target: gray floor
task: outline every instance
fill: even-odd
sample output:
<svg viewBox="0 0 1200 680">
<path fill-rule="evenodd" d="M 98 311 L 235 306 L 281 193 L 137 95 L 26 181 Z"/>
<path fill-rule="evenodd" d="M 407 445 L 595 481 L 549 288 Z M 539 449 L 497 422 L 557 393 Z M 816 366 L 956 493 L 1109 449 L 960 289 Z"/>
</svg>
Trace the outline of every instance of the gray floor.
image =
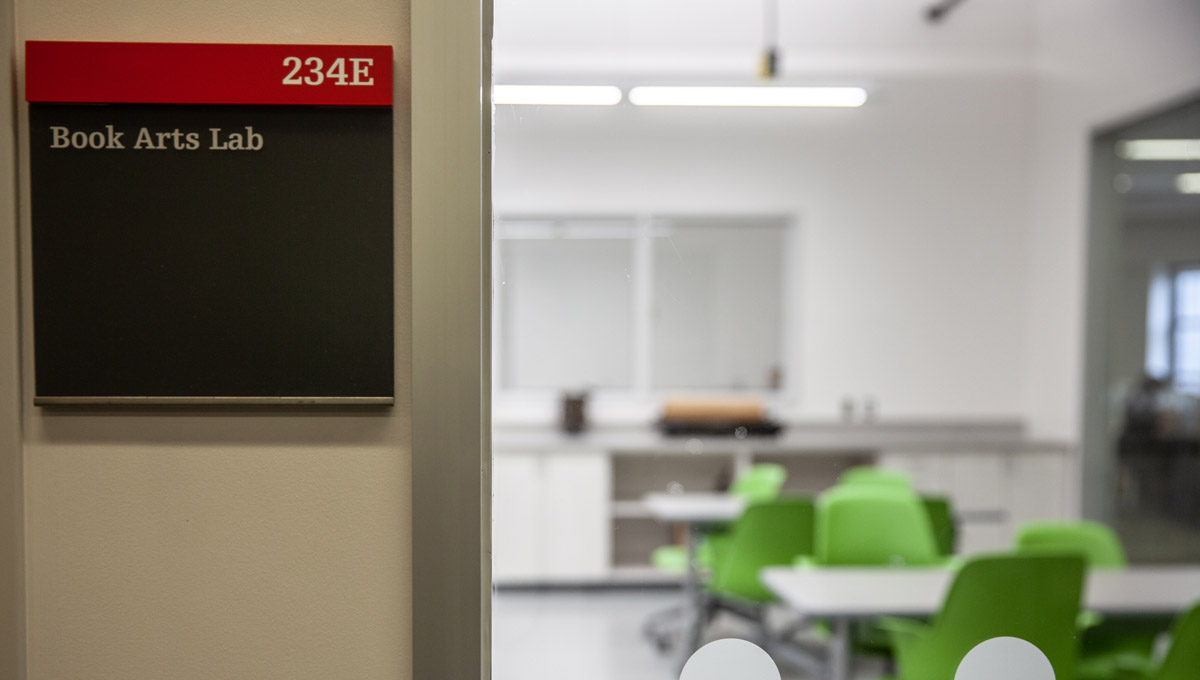
<svg viewBox="0 0 1200 680">
<path fill-rule="evenodd" d="M 596 590 L 592 591 L 501 591 L 493 598 L 493 679 L 499 680 L 668 680 L 677 677 L 674 658 L 660 656 L 640 635 L 643 619 L 658 609 L 677 603 L 680 597 L 677 592 L 654 590 L 644 592 Z"/>
<path fill-rule="evenodd" d="M 658 589 L 632 590 L 506 590 L 498 592 L 493 598 L 493 679 L 501 680 L 677 680 L 681 659 L 674 655 L 662 655 L 641 636 L 644 620 L 653 613 L 679 603 L 681 595 L 678 591 Z M 709 638 L 734 637 L 753 639 L 753 630 L 734 617 L 722 615 L 714 623 Z M 781 664 L 785 680 L 798 680 L 808 677 Z M 878 669 L 862 667 L 859 678 L 877 678 Z"/>
</svg>

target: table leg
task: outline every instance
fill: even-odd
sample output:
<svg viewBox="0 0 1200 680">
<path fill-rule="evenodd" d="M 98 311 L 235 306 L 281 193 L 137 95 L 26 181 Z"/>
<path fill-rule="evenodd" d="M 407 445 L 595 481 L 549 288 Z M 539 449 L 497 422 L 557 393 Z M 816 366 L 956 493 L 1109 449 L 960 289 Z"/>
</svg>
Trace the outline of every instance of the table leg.
<svg viewBox="0 0 1200 680">
<path fill-rule="evenodd" d="M 830 640 L 828 666 L 828 680 L 850 680 L 852 668 L 850 620 L 844 617 L 832 619 L 832 634 Z"/>
<path fill-rule="evenodd" d="M 699 584 L 699 572 L 697 562 L 697 546 L 699 539 L 699 532 L 694 524 L 688 523 L 686 527 L 686 552 L 687 558 L 684 585 L 684 637 L 681 651 L 684 664 L 699 647 L 705 622 L 705 609 Z"/>
</svg>

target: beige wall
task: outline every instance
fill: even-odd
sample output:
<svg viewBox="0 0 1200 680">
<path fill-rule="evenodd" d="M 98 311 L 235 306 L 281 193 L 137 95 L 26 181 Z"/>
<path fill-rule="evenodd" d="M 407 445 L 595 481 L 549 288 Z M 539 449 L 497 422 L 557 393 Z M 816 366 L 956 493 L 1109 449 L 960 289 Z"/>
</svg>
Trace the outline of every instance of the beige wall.
<svg viewBox="0 0 1200 680">
<path fill-rule="evenodd" d="M 396 407 L 388 411 L 294 411 L 54 412 L 31 406 L 32 389 L 22 391 L 28 672 L 32 680 L 88 678 L 93 680 L 253 678 L 259 679 L 406 678 L 411 676 L 410 432 L 409 223 L 408 3 L 404 0 L 287 0 L 163 2 L 152 0 L 25 0 L 17 6 L 17 39 L 142 41 L 346 43 L 393 44 L 397 60 L 396 154 Z M 29 251 L 22 252 L 23 347 L 31 347 Z M 0 229 L 0 295 L 6 295 L 16 265 L 4 229 Z M 0 315 L 0 378 L 10 357 L 7 303 Z M 24 353 L 21 372 L 25 386 L 32 386 L 32 355 Z M 0 380 L 0 419 L 18 411 L 3 404 L 9 382 Z M 22 201 L 21 242 L 28 244 L 28 201 Z M 22 147 L 19 169 L 26 176 L 28 153 Z"/>
</svg>

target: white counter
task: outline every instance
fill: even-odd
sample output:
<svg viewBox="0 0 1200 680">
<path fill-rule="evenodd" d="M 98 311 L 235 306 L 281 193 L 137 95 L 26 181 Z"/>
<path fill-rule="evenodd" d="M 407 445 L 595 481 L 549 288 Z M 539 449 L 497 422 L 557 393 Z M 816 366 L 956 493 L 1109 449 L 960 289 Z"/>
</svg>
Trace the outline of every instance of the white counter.
<svg viewBox="0 0 1200 680">
<path fill-rule="evenodd" d="M 498 426 L 493 429 L 492 446 L 495 453 L 540 451 L 545 452 L 602 451 L 618 453 L 734 453 L 747 450 L 764 453 L 827 453 L 897 451 L 943 452 L 977 452 L 1066 451 L 1070 446 L 1064 442 L 1030 440 L 1024 436 L 1022 424 L 1013 421 L 882 422 L 878 424 L 847 424 L 823 422 L 801 422 L 789 424 L 776 436 L 751 436 L 739 440 L 732 436 L 714 437 L 665 436 L 652 426 L 597 426 L 578 434 L 569 434 L 552 427 L 518 426 Z"/>
<path fill-rule="evenodd" d="M 510 426 L 493 429 L 494 573 L 498 584 L 597 583 L 629 582 L 630 578 L 653 580 L 648 564 L 651 550 L 674 539 L 670 527 L 655 521 L 641 499 L 648 493 L 667 491 L 705 492 L 754 462 L 776 462 L 788 469 L 787 491 L 815 494 L 833 484 L 844 469 L 856 465 L 880 465 L 905 471 L 921 493 L 947 495 L 959 518 L 960 553 L 1010 546 L 1012 532 L 1021 524 L 1032 519 L 1069 517 L 1077 515 L 1078 466 L 1069 443 L 1026 439 L 1018 421 L 926 422 L 849 425 L 825 422 L 794 422 L 776 437 L 666 437 L 651 427 L 596 427 L 574 436 L 549 427 Z"/>
</svg>

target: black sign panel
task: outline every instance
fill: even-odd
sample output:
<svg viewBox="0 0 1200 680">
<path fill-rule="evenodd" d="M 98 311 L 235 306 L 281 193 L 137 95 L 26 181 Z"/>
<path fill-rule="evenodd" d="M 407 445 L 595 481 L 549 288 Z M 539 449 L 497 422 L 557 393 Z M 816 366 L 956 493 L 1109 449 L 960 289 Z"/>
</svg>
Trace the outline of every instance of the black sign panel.
<svg viewBox="0 0 1200 680">
<path fill-rule="evenodd" d="M 39 401 L 137 398 L 320 401 L 324 398 L 369 398 L 388 403 L 393 395 L 393 285 L 392 112 L 384 107 L 159 105 L 84 105 L 31 103 L 30 118 L 36 390 Z"/>
</svg>

